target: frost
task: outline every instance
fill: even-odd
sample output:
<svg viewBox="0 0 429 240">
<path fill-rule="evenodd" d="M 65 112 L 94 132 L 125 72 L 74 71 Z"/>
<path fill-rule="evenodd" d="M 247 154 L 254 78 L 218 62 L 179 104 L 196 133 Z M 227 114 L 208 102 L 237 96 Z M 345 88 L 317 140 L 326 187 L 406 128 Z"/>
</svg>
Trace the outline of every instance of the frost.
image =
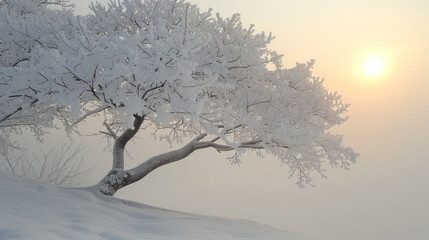
<svg viewBox="0 0 429 240">
<path fill-rule="evenodd" d="M 154 128 L 157 135 L 169 142 L 180 141 L 185 137 L 204 133 L 211 134 L 228 146 L 227 150 L 251 147 L 243 143 L 251 141 L 252 148 L 264 149 L 290 167 L 292 171 L 306 177 L 313 171 L 323 173 L 323 163 L 348 168 L 357 156 L 350 148 L 342 147 L 340 138 L 332 136 L 328 132 L 330 128 L 345 122 L 348 105 L 342 103 L 340 95 L 328 92 L 323 85 L 323 80 L 312 75 L 313 60 L 288 69 L 282 67 L 281 55 L 267 47 L 274 38 L 271 34 L 256 33 L 252 25 L 248 28 L 243 27 L 238 13 L 227 19 L 210 12 L 201 12 L 196 6 L 183 1 L 157 0 L 141 0 L 112 1 L 107 7 L 97 3 L 91 5 L 92 14 L 78 17 L 65 5 L 65 1 L 57 1 L 61 7 L 53 9 L 40 0 L 9 0 L 0 2 L 0 130 L 2 154 L 15 145 L 7 141 L 9 135 L 15 133 L 23 126 L 30 126 L 41 136 L 43 128 L 54 127 L 53 119 L 60 119 L 68 128 L 73 129 L 88 116 L 103 111 L 116 132 L 129 128 L 133 125 L 134 115 L 145 116 L 146 121 Z M 238 163 L 241 152 L 234 155 L 232 162 Z"/>
</svg>

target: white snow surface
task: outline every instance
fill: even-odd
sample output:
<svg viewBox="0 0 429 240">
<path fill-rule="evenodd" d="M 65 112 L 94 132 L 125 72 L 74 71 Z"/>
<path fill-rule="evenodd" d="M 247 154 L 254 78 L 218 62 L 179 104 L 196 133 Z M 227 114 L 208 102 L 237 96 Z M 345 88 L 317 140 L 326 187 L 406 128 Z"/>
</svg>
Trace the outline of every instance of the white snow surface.
<svg viewBox="0 0 429 240">
<path fill-rule="evenodd" d="M 57 239 L 120 240 L 163 240 L 167 239 L 200 240 L 216 239 L 247 240 L 306 240 L 299 235 L 275 229 L 269 226 L 247 221 L 204 216 L 174 211 L 153 207 L 139 203 L 96 194 L 88 190 L 82 189 L 64 188 L 37 182 L 19 177 L 0 171 L 0 239 L 23 239 L 42 240 Z"/>
</svg>

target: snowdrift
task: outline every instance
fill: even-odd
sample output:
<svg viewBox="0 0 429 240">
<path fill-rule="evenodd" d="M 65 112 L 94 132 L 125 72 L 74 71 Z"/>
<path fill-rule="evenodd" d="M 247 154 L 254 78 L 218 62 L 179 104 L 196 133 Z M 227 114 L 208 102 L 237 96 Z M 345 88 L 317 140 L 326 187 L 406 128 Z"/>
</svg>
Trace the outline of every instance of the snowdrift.
<svg viewBox="0 0 429 240">
<path fill-rule="evenodd" d="M 22 178 L 0 171 L 0 239 L 30 239 L 34 240 L 41 239 L 45 240 L 54 239 L 121 240 L 164 240 L 168 239 L 181 240 L 207 240 L 211 239 L 246 240 L 306 240 L 303 237 L 249 221 L 234 220 L 183 213 L 149 206 L 143 204 L 100 195 L 84 189 L 62 188 Z"/>
</svg>

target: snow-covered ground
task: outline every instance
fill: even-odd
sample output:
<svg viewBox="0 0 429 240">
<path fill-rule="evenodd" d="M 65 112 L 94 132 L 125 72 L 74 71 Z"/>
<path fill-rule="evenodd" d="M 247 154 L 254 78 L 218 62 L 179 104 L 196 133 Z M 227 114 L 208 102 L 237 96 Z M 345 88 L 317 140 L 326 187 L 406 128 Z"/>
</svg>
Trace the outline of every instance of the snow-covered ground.
<svg viewBox="0 0 429 240">
<path fill-rule="evenodd" d="M 113 197 L 99 196 L 89 191 L 58 187 L 32 181 L 0 171 L 0 239 L 29 239 L 36 240 L 40 239 L 47 240 L 51 239 L 124 240 L 164 240 L 168 239 L 199 240 L 213 239 L 232 240 L 270 240 L 274 239 L 283 240 L 302 240 L 307 239 L 294 234 L 278 230 L 268 226 L 242 220 L 233 220 L 215 217 L 202 216 L 162 209 L 134 202 L 122 200 Z"/>
</svg>

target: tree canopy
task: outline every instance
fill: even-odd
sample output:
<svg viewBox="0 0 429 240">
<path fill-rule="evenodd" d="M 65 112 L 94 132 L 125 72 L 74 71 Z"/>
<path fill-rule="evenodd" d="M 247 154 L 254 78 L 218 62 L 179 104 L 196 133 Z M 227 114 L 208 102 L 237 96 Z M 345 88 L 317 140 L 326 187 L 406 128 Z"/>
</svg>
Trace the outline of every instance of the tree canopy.
<svg viewBox="0 0 429 240">
<path fill-rule="evenodd" d="M 202 148 L 202 138 L 212 138 L 204 144 L 219 151 L 235 151 L 230 159 L 234 163 L 240 163 L 240 156 L 245 150 L 263 151 L 276 157 L 290 168 L 290 174 L 297 177 L 299 186 L 303 186 L 310 181 L 310 173 L 315 171 L 323 175 L 325 164 L 347 168 L 358 157 L 351 148 L 342 146 L 342 136 L 330 134 L 329 129 L 345 122 L 347 107 L 337 93 L 331 93 L 323 86 L 323 79 L 312 76 L 313 60 L 288 68 L 282 67 L 282 55 L 267 47 L 274 38 L 271 34 L 256 33 L 253 26 L 243 27 L 238 14 L 225 19 L 209 10 L 203 12 L 196 6 L 181 0 L 129 0 L 113 1 L 107 6 L 96 3 L 90 6 L 92 13 L 85 16 L 76 15 L 66 1 L 58 0 L 0 0 L 0 116 L 0 154 L 5 154 L 17 145 L 10 141 L 10 135 L 19 133 L 23 127 L 31 128 L 40 138 L 45 128 L 56 127 L 54 119 L 60 120 L 68 130 L 76 130 L 79 123 L 92 115 L 104 113 L 106 133 L 116 139 L 132 138 L 144 122 L 161 138 L 170 142 L 182 141 L 195 136 L 193 148 Z M 114 163 L 114 169 L 124 165 Z"/>
</svg>

